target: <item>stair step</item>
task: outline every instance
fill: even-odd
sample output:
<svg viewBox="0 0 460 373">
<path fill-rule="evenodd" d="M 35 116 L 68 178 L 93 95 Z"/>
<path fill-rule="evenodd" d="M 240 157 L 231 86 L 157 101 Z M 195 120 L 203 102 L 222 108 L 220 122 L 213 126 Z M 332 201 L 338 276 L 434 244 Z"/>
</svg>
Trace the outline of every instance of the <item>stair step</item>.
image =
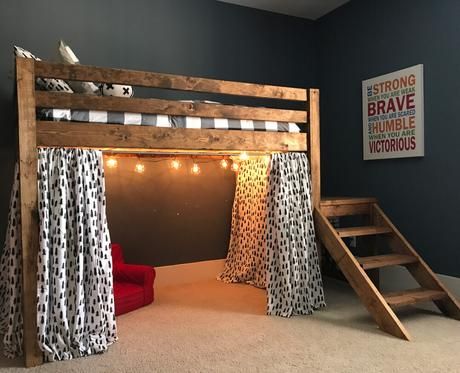
<svg viewBox="0 0 460 373">
<path fill-rule="evenodd" d="M 401 291 L 382 294 L 388 305 L 394 308 L 413 304 L 422 302 L 439 300 L 444 298 L 448 295 L 446 293 L 440 290 L 433 290 L 420 288 Z"/>
<path fill-rule="evenodd" d="M 388 254 L 386 255 L 381 255 L 365 257 L 358 257 L 356 258 L 364 270 L 368 270 L 372 269 L 385 267 L 389 266 L 400 265 L 408 264 L 418 262 L 418 259 L 415 257 L 410 255 L 394 254 Z"/>
<path fill-rule="evenodd" d="M 392 229 L 388 227 L 382 226 L 359 226 L 361 227 L 356 227 L 338 228 L 336 229 L 340 237 L 351 237 L 358 236 L 375 235 L 380 234 L 391 233 Z"/>
<path fill-rule="evenodd" d="M 372 206 L 377 203 L 377 199 L 370 197 L 363 198 L 343 197 L 336 197 L 332 198 L 323 198 L 320 203 L 321 210 L 325 216 L 330 217 L 337 217 L 355 215 L 370 215 L 372 211 Z"/>
<path fill-rule="evenodd" d="M 321 207 L 326 206 L 348 205 L 359 204 L 370 204 L 377 203 L 377 199 L 372 197 L 357 198 L 353 197 L 325 197 L 327 198 L 322 198 L 320 203 Z"/>
</svg>

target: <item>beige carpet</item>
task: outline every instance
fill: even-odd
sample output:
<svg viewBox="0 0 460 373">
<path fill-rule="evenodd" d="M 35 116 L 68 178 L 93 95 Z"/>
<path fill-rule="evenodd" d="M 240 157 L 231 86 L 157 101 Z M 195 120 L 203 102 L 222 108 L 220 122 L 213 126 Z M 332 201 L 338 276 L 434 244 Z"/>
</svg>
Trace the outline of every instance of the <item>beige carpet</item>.
<svg viewBox="0 0 460 373">
<path fill-rule="evenodd" d="M 414 338 L 413 342 L 401 341 L 378 330 L 357 299 L 346 285 L 329 280 L 326 287 L 328 308 L 313 315 L 288 319 L 265 316 L 265 291 L 245 285 L 229 285 L 212 280 L 206 282 L 158 289 L 155 304 L 118 318 L 119 340 L 106 354 L 64 362 L 52 363 L 28 370 L 28 372 L 194 372 L 406 372 L 460 372 L 460 322 L 446 318 L 431 312 L 411 309 L 398 313 Z M 0 372 L 13 372 L 26 371 L 19 367 L 22 361 L 11 361 L 0 358 Z"/>
</svg>

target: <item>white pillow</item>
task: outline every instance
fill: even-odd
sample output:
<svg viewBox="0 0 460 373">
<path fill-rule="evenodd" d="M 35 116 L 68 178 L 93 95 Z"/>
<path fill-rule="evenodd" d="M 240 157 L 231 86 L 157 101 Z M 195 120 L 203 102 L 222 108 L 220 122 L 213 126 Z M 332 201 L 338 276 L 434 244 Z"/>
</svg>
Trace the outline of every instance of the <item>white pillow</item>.
<svg viewBox="0 0 460 373">
<path fill-rule="evenodd" d="M 48 78 L 37 78 L 36 81 L 37 86 L 41 89 L 49 91 L 56 91 L 60 92 L 73 93 L 73 91 L 69 85 L 64 81 L 60 79 Z M 14 46 L 14 53 L 16 57 L 31 58 L 38 61 L 42 60 L 30 52 L 18 46 Z"/>
<path fill-rule="evenodd" d="M 80 93 L 91 95 L 99 95 L 101 94 L 99 86 L 92 82 L 70 81 L 69 80 L 69 84 L 75 92 Z M 60 57 L 63 63 L 68 64 L 80 64 L 79 60 L 69 46 L 65 42 L 61 40 L 59 43 L 58 49 Z"/>
<path fill-rule="evenodd" d="M 132 86 L 129 85 L 125 85 L 115 84 L 106 83 L 101 86 L 102 95 L 105 96 L 125 97 L 129 98 L 133 96 L 134 92 Z"/>
</svg>

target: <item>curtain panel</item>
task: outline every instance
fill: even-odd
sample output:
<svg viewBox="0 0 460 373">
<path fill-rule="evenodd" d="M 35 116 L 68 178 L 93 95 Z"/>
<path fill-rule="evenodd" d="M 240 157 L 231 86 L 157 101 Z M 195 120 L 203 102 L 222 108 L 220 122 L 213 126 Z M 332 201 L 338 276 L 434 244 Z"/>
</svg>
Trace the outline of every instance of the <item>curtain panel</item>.
<svg viewBox="0 0 460 373">
<path fill-rule="evenodd" d="M 264 288 L 266 284 L 266 252 L 265 248 L 266 220 L 267 170 L 267 162 L 261 158 L 254 158 L 240 163 L 232 212 L 231 234 L 228 254 L 223 273 L 218 278 L 225 282 L 241 282 Z"/>
<path fill-rule="evenodd" d="M 241 163 L 236 185 L 235 198 L 232 213 L 232 223 L 229 249 L 223 272 L 217 277 L 226 282 L 243 282 L 267 289 L 267 314 L 287 317 L 295 315 L 306 315 L 325 305 L 322 281 L 316 244 L 311 201 L 311 188 L 308 159 L 304 153 L 281 153 L 272 155 L 269 163 L 263 158 L 252 158 Z"/>
<path fill-rule="evenodd" d="M 266 241 L 267 249 L 267 291 L 268 295 L 267 314 L 287 317 L 295 315 L 309 315 L 316 309 L 325 306 L 324 295 L 318 255 L 316 241 L 311 200 L 311 186 L 308 159 L 306 153 L 282 153 L 272 155 L 269 170 L 267 205 L 267 237 Z"/>
<path fill-rule="evenodd" d="M 38 342 L 46 361 L 64 360 L 101 352 L 117 339 L 117 334 L 114 311 L 112 264 L 109 234 L 106 215 L 105 188 L 102 152 L 90 150 L 45 148 L 38 151 L 38 178 L 39 246 L 37 280 L 37 304 Z M 4 354 L 10 357 L 21 355 L 22 351 L 21 250 L 20 231 L 19 175 L 17 167 L 12 193 L 7 236 L 1 261 L 0 290 L 3 300 L 0 310 L 0 330 L 4 335 Z"/>
</svg>

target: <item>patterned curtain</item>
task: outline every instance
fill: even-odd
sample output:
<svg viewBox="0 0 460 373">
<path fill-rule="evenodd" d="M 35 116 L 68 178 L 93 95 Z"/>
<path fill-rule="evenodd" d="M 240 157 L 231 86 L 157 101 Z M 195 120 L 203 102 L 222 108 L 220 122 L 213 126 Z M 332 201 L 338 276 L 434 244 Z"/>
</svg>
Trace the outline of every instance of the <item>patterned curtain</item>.
<svg viewBox="0 0 460 373">
<path fill-rule="evenodd" d="M 305 153 L 273 154 L 270 165 L 267 204 L 267 258 L 268 264 L 267 285 L 268 299 L 267 310 L 268 314 L 288 317 L 294 315 L 303 315 L 310 314 L 319 307 L 325 306 L 323 288 L 316 243 L 311 201 L 311 191 L 308 159 Z"/>
<path fill-rule="evenodd" d="M 266 282 L 266 258 L 265 251 L 266 215 L 267 175 L 267 162 L 261 158 L 253 158 L 246 161 L 241 162 L 237 180 L 234 202 L 232 212 L 232 222 L 229 249 L 223 273 L 217 277 L 225 282 L 244 282 L 264 289 Z"/>
<path fill-rule="evenodd" d="M 105 188 L 102 155 L 99 151 L 68 149 L 47 149 L 39 149 L 38 160 L 38 188 L 40 227 L 40 245 L 38 259 L 37 309 L 38 337 L 39 345 L 48 361 L 71 359 L 104 351 L 116 340 L 110 244 L 110 238 L 107 225 L 105 205 Z M 14 315 L 6 315 L 2 305 L 0 326 L 14 321 L 5 331 L 5 354 L 10 357 L 20 355 L 22 343 L 21 287 L 17 286 L 21 276 L 1 276 L 0 289 L 5 289 L 4 305 L 15 304 Z M 20 239 L 18 176 L 13 189 L 9 223 L 9 231 L 2 259 L 2 275 L 5 270 L 21 273 Z M 14 230 L 15 240 L 11 238 Z"/>
<path fill-rule="evenodd" d="M 255 158 L 242 162 L 238 176 L 232 215 L 232 223 L 230 243 L 224 271 L 217 277 L 226 282 L 243 282 L 267 289 L 267 314 L 288 317 L 294 315 L 310 314 L 317 308 L 325 306 L 322 281 L 316 244 L 310 195 L 310 183 L 308 159 L 305 154 L 297 153 L 273 154 L 269 166 L 263 158 Z"/>
<path fill-rule="evenodd" d="M 10 358 L 22 355 L 23 337 L 22 296 L 22 273 L 21 250 L 22 245 L 21 238 L 19 195 L 19 168 L 16 164 L 14 181 L 10 199 L 9 212 L 5 241 L 0 262 L 0 336 L 3 336 L 4 355 Z"/>
</svg>

